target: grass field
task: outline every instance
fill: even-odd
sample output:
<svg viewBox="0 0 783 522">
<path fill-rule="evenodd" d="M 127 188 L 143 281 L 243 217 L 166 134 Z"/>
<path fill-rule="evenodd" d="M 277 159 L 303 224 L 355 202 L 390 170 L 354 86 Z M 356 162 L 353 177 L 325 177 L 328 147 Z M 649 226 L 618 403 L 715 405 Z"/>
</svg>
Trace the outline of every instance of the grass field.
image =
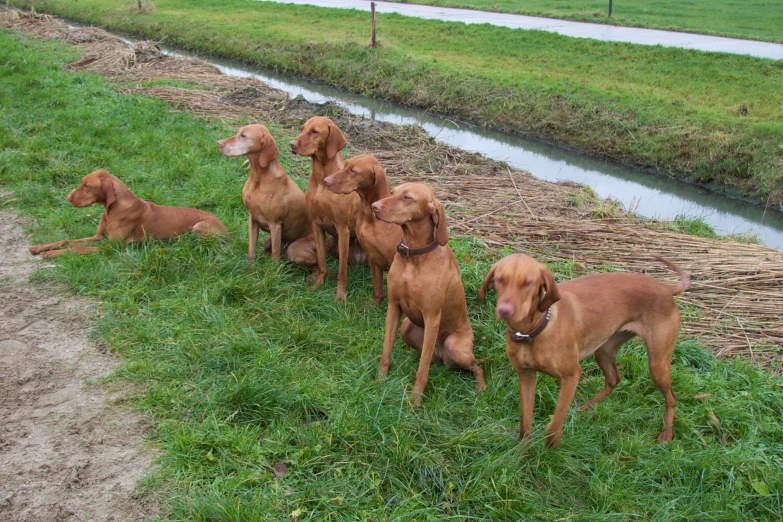
<svg viewBox="0 0 783 522">
<path fill-rule="evenodd" d="M 732 0 L 688 0 L 684 1 L 664 0 L 619 0 L 613 2 L 612 17 L 608 18 L 608 0 L 513 0 L 388 0 L 394 2 L 432 5 L 557 18 L 607 24 L 653 28 L 779 42 L 783 42 L 783 4 L 778 0 L 769 0 L 751 3 Z"/>
<path fill-rule="evenodd" d="M 214 140 L 233 134 L 232 128 L 173 111 L 160 100 L 118 94 L 100 76 L 65 72 L 59 65 L 74 55 L 63 43 L 29 41 L 15 33 L 0 30 L 0 188 L 13 193 L 1 201 L 30 216 L 34 243 L 93 234 L 101 208 L 73 209 L 63 197 L 85 173 L 103 166 L 122 178 L 138 195 L 165 204 L 198 206 L 216 213 L 232 231 L 229 237 L 205 239 L 185 236 L 173 243 L 150 242 L 133 248 L 104 244 L 96 256 L 65 256 L 35 275 L 37 284 L 63 283 L 71 291 L 93 298 L 99 309 L 95 330 L 123 360 L 112 380 L 134 382 L 137 393 L 129 402 L 150 418 L 153 440 L 161 449 L 160 465 L 144 486 L 163 496 L 166 520 L 631 520 L 780 520 L 783 510 L 783 381 L 738 359 L 720 361 L 696 343 L 683 338 L 674 353 L 673 372 L 678 404 L 673 443 L 657 444 L 664 402 L 647 373 L 645 352 L 635 343 L 620 352 L 623 381 L 613 395 L 589 413 L 569 412 L 561 448 L 544 451 L 543 429 L 556 400 L 558 384 L 540 376 L 535 411 L 535 439 L 529 449 L 521 450 L 508 430 L 518 426 L 517 382 L 503 350 L 503 326 L 493 319 L 491 303 L 477 304 L 474 293 L 491 263 L 501 255 L 468 236 L 450 241 L 460 260 L 478 356 L 486 358 L 488 391 L 476 393 L 471 375 L 433 365 L 424 408 L 412 412 L 407 403 L 417 363 L 416 355 L 397 346 L 389 379 L 375 382 L 385 311 L 371 305 L 370 275 L 366 269 L 352 268 L 347 305 L 334 305 L 335 279 L 317 291 L 308 291 L 302 269 L 262 258 L 252 266 L 246 260 L 246 215 L 239 196 L 246 173 L 238 161 L 221 156 Z M 601 388 L 603 380 L 594 362 L 586 362 L 576 401 L 582 403 Z M 282 152 L 281 161 L 303 185 L 308 163 Z M 559 280 L 570 277 L 571 267 L 566 263 L 551 266 Z M 292 137 L 272 126 L 278 143 Z"/>
<path fill-rule="evenodd" d="M 573 39 L 549 33 L 436 22 L 391 15 L 379 17 L 380 48 L 368 49 L 369 24 L 365 13 L 237 0 L 159 0 L 153 12 L 132 12 L 134 2 L 38 0 L 35 8 L 73 19 L 156 38 L 194 50 L 256 64 L 289 74 L 313 78 L 351 91 L 421 107 L 503 129 L 563 143 L 580 150 L 672 173 L 689 180 L 758 199 L 776 206 L 783 203 L 783 123 L 783 62 L 671 49 Z M 13 3 L 29 7 L 33 2 L 17 0 Z"/>
</svg>

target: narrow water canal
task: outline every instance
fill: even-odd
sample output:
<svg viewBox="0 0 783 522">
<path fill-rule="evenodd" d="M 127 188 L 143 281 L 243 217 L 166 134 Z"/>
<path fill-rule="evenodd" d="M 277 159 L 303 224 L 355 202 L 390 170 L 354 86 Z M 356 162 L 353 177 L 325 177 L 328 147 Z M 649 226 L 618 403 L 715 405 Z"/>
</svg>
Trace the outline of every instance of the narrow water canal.
<svg viewBox="0 0 783 522">
<path fill-rule="evenodd" d="M 679 216 L 700 217 L 722 234 L 755 234 L 766 244 L 775 248 L 783 249 L 783 213 L 769 210 L 667 177 L 643 172 L 639 170 L 519 136 L 489 130 L 429 113 L 424 111 L 349 93 L 307 80 L 287 77 L 234 62 L 201 55 L 191 55 L 175 48 L 160 46 L 166 54 L 182 57 L 197 57 L 212 63 L 227 75 L 255 78 L 273 87 L 287 92 L 291 97 L 300 96 L 313 103 L 335 102 L 355 114 L 375 120 L 400 124 L 418 124 L 438 141 L 487 156 L 531 173 L 535 177 L 550 181 L 565 180 L 589 185 L 602 197 L 615 199 L 642 216 L 672 220 Z"/>
</svg>

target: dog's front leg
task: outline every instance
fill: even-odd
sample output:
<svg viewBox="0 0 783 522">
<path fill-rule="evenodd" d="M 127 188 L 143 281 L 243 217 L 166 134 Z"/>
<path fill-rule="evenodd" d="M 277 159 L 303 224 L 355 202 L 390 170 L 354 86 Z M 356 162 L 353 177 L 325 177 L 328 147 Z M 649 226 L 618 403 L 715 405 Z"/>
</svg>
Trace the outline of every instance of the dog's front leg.
<svg viewBox="0 0 783 522">
<path fill-rule="evenodd" d="M 51 250 L 45 251 L 40 255 L 44 258 L 54 258 L 59 257 L 65 253 L 80 254 L 93 254 L 99 252 L 99 247 L 79 246 L 71 247 L 65 249 Z"/>
<path fill-rule="evenodd" d="M 348 276 L 348 264 L 350 245 L 350 228 L 346 225 L 337 227 L 338 243 L 338 265 L 339 263 L 338 275 L 337 294 L 335 300 L 337 302 L 344 302 L 346 299 L 346 292 Z"/>
<path fill-rule="evenodd" d="M 383 293 L 383 269 L 380 265 L 376 265 L 367 259 L 369 264 L 371 272 L 373 287 L 373 300 L 376 305 L 379 305 L 382 301 L 384 296 Z"/>
<path fill-rule="evenodd" d="M 439 325 L 441 320 L 441 313 L 439 310 L 438 313 L 433 315 L 424 317 L 424 338 L 413 393 L 412 391 L 413 407 L 420 407 L 422 402 L 424 390 L 428 381 L 428 375 L 439 329 Z"/>
<path fill-rule="evenodd" d="M 379 370 L 378 375 L 378 380 L 382 379 L 387 375 L 389 368 L 391 355 L 398 331 L 401 313 L 401 309 L 398 303 L 390 295 L 387 310 L 385 325 L 385 333 Z"/>
<path fill-rule="evenodd" d="M 327 270 L 326 251 L 326 242 L 323 229 L 313 220 L 312 227 L 313 237 L 315 244 L 317 263 L 317 273 L 311 289 L 318 288 L 324 284 Z"/>
<path fill-rule="evenodd" d="M 281 247 L 282 225 L 281 223 L 269 223 L 269 227 L 271 240 L 271 246 L 272 250 L 271 257 L 276 260 L 279 260 L 281 255 Z"/>
<path fill-rule="evenodd" d="M 521 415 L 520 420 L 519 440 L 522 441 L 528 439 L 532 431 L 533 414 L 536 382 L 536 374 L 535 370 L 527 369 L 523 369 L 518 373 L 519 380 L 520 402 Z"/>
<path fill-rule="evenodd" d="M 248 260 L 251 262 L 255 261 L 256 257 L 256 253 L 259 230 L 259 225 L 250 214 L 248 224 L 248 235 L 249 239 L 248 254 Z"/>
<path fill-rule="evenodd" d="M 81 246 L 87 244 L 99 241 L 106 236 L 107 222 L 105 211 L 102 216 L 97 229 L 95 235 L 90 237 L 72 240 L 64 240 L 42 245 L 32 246 L 28 249 L 34 255 L 40 254 L 45 252 L 58 250 L 75 245 Z M 97 247 L 95 250 L 78 248 L 73 253 L 90 253 L 97 252 Z M 52 252 L 43 256 L 49 258 L 58 257 L 64 253 L 64 251 L 60 251 L 56 253 Z"/>
<path fill-rule="evenodd" d="M 547 437 L 546 445 L 551 448 L 560 444 L 563 427 L 566 415 L 575 395 L 581 372 L 581 368 L 577 366 L 577 369 L 571 374 L 560 376 L 560 381 L 561 387 L 555 411 L 551 421 L 546 429 Z"/>
</svg>

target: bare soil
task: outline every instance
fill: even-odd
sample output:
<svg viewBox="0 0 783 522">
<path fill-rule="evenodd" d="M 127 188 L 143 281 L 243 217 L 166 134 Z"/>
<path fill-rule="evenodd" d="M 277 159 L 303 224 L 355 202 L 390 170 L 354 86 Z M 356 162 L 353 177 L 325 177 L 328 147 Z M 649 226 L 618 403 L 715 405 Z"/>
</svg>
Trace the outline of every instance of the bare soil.
<svg viewBox="0 0 783 522">
<path fill-rule="evenodd" d="M 87 335 L 91 314 L 97 313 L 89 301 L 28 282 L 30 274 L 44 262 L 29 255 L 27 239 L 20 228 L 20 219 L 12 212 L 0 211 L 0 383 L 0 521 L 24 522 L 113 521 L 144 520 L 157 513 L 158 507 L 153 494 L 136 492 L 138 482 L 149 468 L 152 451 L 143 441 L 147 429 L 142 416 L 118 404 L 126 393 L 94 383 L 117 367 L 119 361 L 99 342 L 92 342 Z"/>
</svg>

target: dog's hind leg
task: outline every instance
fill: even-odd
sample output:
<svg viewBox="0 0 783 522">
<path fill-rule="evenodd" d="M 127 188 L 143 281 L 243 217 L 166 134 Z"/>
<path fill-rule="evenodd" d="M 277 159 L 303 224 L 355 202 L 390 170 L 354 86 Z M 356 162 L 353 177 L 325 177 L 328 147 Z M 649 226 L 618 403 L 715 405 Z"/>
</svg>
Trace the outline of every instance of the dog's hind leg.
<svg viewBox="0 0 783 522">
<path fill-rule="evenodd" d="M 617 332 L 598 349 L 594 354 L 595 359 L 598 365 L 604 373 L 605 384 L 598 394 L 580 407 L 581 411 L 588 410 L 612 393 L 613 389 L 617 386 L 621 379 L 616 366 L 616 357 L 620 347 L 628 340 L 636 335 L 631 332 Z"/>
<path fill-rule="evenodd" d="M 658 441 L 671 441 L 673 437 L 673 423 L 675 414 L 676 396 L 672 389 L 671 366 L 671 358 L 676 344 L 680 326 L 678 310 L 676 316 L 657 324 L 655 329 L 643 337 L 648 349 L 648 365 L 652 378 L 665 399 L 664 426 L 658 437 Z"/>
</svg>

